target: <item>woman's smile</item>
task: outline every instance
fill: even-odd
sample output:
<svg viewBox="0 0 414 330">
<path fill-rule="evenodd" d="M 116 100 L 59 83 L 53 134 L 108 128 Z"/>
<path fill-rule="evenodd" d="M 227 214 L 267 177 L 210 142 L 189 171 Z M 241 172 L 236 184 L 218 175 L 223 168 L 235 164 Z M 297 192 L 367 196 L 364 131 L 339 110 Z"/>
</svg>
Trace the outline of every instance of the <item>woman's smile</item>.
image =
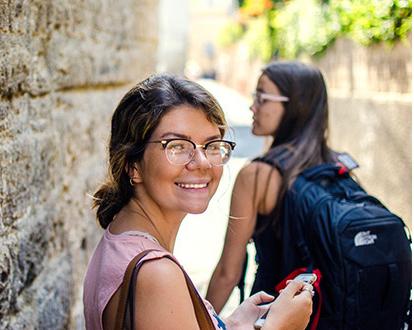
<svg viewBox="0 0 414 330">
<path fill-rule="evenodd" d="M 209 189 L 207 181 L 206 183 L 175 183 L 178 188 L 180 192 L 185 194 L 185 198 L 200 198 L 209 200 L 210 199 L 209 194 Z"/>
<path fill-rule="evenodd" d="M 204 183 L 174 183 L 181 188 L 186 189 L 201 190 L 208 187 L 208 182 Z"/>
</svg>

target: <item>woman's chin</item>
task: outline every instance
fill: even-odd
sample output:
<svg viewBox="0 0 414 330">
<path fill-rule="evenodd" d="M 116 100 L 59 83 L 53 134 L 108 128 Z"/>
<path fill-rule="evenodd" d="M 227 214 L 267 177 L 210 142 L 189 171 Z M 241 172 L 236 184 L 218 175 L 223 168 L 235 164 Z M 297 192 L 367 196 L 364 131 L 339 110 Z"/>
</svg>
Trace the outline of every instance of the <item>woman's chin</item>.
<svg viewBox="0 0 414 330">
<path fill-rule="evenodd" d="M 260 136 L 265 135 L 256 127 L 252 127 L 251 132 L 252 134 L 256 136 Z"/>
<path fill-rule="evenodd" d="M 186 212 L 190 214 L 200 214 L 206 211 L 208 204 L 206 205 L 199 205 L 187 206 L 187 208 Z"/>
</svg>

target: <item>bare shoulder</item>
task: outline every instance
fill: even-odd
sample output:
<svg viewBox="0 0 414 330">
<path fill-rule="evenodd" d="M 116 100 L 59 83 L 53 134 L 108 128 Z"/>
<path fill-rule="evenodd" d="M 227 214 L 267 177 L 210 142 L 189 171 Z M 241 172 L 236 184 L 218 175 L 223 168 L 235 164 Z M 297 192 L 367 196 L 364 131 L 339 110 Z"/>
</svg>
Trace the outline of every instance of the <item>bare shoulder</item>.
<svg viewBox="0 0 414 330">
<path fill-rule="evenodd" d="M 281 176 L 278 170 L 274 167 L 268 164 L 263 162 L 256 161 L 248 164 L 243 167 L 239 172 L 237 179 L 240 183 L 248 184 L 250 185 L 256 181 L 257 178 L 259 185 L 262 181 L 266 182 L 269 178 L 269 176 L 276 178 L 280 178 Z"/>
<path fill-rule="evenodd" d="M 138 274 L 139 280 L 143 286 L 148 286 L 150 287 L 155 285 L 159 286 L 168 285 L 168 286 L 184 284 L 185 286 L 185 278 L 183 272 L 179 266 L 175 262 L 169 258 L 165 257 L 146 261 L 142 266 Z"/>
<path fill-rule="evenodd" d="M 188 329 L 193 329 L 197 328 L 197 322 L 191 298 L 186 282 L 184 274 L 180 267 L 173 261 L 168 258 L 157 259 L 146 261 L 138 272 L 136 290 L 136 307 L 135 312 L 138 328 L 149 329 L 169 329 L 173 330 Z"/>
<path fill-rule="evenodd" d="M 262 214 L 267 214 L 275 207 L 278 193 L 282 184 L 282 177 L 279 171 L 275 167 L 263 162 L 251 162 L 241 169 L 236 180 L 233 192 L 233 195 L 240 199 L 250 198 L 253 202 L 253 209 Z M 242 204 L 247 201 L 242 200 Z"/>
</svg>

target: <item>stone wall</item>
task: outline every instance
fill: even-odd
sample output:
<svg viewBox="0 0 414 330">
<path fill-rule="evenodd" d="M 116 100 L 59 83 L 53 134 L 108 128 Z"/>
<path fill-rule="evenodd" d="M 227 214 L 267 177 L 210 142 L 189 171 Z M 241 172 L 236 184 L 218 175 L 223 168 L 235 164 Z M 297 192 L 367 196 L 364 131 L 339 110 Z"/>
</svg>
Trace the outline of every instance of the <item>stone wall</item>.
<svg viewBox="0 0 414 330">
<path fill-rule="evenodd" d="M 0 0 L 0 252 L 0 329 L 84 329 L 81 303 L 82 283 L 87 261 L 100 233 L 90 206 L 91 198 L 87 195 L 93 193 L 104 173 L 107 140 L 111 113 L 122 95 L 129 87 L 155 69 L 155 56 L 157 44 L 157 24 L 158 0 L 96 0 L 50 1 Z"/>
</svg>

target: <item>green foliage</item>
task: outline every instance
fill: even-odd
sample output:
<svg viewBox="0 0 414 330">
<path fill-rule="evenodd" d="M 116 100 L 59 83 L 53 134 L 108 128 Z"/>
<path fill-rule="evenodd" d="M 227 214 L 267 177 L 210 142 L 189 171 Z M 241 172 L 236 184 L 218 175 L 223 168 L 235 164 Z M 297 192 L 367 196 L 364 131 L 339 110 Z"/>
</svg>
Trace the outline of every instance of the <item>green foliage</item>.
<svg viewBox="0 0 414 330">
<path fill-rule="evenodd" d="M 264 0 L 262 7 L 253 7 L 250 1 L 244 1 L 240 11 L 243 15 L 243 23 L 237 22 L 221 32 L 221 44 L 226 46 L 241 41 L 247 44 L 250 56 L 260 58 L 266 61 L 276 54 L 284 58 L 295 58 L 302 54 L 313 56 L 321 55 L 339 36 L 350 38 L 364 45 L 368 45 L 380 42 L 386 42 L 392 44 L 399 40 L 406 38 L 411 30 L 412 10 L 412 0 L 303 0 L 277 1 L 273 0 L 271 6 Z M 254 13 L 250 17 L 248 13 Z"/>
<path fill-rule="evenodd" d="M 411 9 L 412 5 L 411 1 L 391 0 L 361 0 L 357 1 L 343 0 L 331 1 L 331 10 L 337 13 L 342 33 L 363 44 L 366 45 L 383 41 L 392 42 L 404 38 L 411 29 Z"/>
<path fill-rule="evenodd" d="M 233 21 L 235 22 L 230 22 L 225 25 L 224 26 L 221 31 L 219 35 L 218 41 L 219 45 L 223 47 L 227 47 L 235 43 L 241 39 L 244 33 L 244 29 L 240 23 Z"/>
<path fill-rule="evenodd" d="M 246 32 L 244 36 L 244 40 L 249 47 L 248 49 L 249 57 L 252 58 L 270 58 L 272 55 L 272 50 L 270 41 L 270 33 L 266 19 L 263 17 L 258 18 L 258 19 L 250 21 L 247 26 Z"/>
<path fill-rule="evenodd" d="M 277 31 L 277 41 L 278 54 L 284 58 L 294 58 L 303 53 L 311 55 L 315 55 L 324 51 L 331 43 L 335 38 L 340 28 L 338 24 L 333 20 L 328 11 L 326 5 L 321 5 L 319 1 L 315 0 L 298 0 L 290 2 L 280 10 L 276 12 L 276 16 L 272 23 Z M 267 61 L 269 58 L 262 58 Z"/>
</svg>

